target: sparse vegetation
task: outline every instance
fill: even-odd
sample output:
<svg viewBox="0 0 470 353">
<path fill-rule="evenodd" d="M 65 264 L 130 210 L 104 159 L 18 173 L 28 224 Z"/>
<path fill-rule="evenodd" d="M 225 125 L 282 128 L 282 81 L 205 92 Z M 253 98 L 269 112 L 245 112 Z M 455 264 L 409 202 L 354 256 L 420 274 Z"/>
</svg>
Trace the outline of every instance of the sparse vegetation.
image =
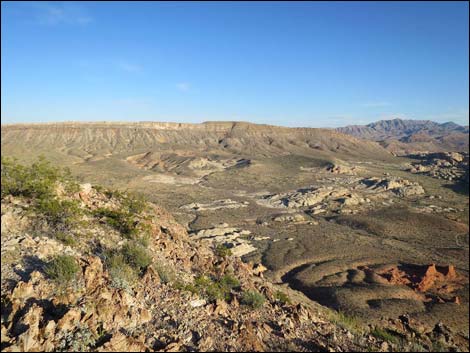
<svg viewBox="0 0 470 353">
<path fill-rule="evenodd" d="M 398 343 L 399 341 L 398 337 L 394 335 L 387 330 L 379 327 L 375 327 L 371 332 L 371 335 L 381 340 L 386 341 L 392 343 Z"/>
<path fill-rule="evenodd" d="M 171 283 L 175 281 L 176 276 L 172 268 L 168 266 L 161 264 L 154 264 L 153 266 L 156 271 L 158 274 L 162 283 L 166 284 Z"/>
<path fill-rule="evenodd" d="M 54 236 L 55 238 L 60 241 L 64 244 L 66 245 L 73 246 L 76 244 L 76 241 L 72 234 L 65 232 L 59 231 L 54 234 Z"/>
<path fill-rule="evenodd" d="M 127 239 L 137 239 L 146 247 L 149 243 L 150 225 L 140 222 L 141 213 L 145 211 L 147 207 L 143 196 L 136 194 L 127 194 L 120 192 L 116 192 L 104 191 L 108 196 L 118 198 L 121 204 L 119 208 L 113 209 L 102 207 L 92 211 L 93 216 L 101 219 L 119 232 Z"/>
<path fill-rule="evenodd" d="M 215 248 L 215 254 L 218 256 L 223 258 L 232 255 L 232 252 L 230 248 L 225 244 L 217 244 L 217 245 Z"/>
<path fill-rule="evenodd" d="M 231 291 L 239 287 L 240 285 L 238 279 L 231 274 L 226 274 L 218 279 L 205 275 L 201 275 L 197 277 L 194 282 L 194 287 L 198 293 L 202 296 L 206 298 L 210 301 L 214 301 L 218 299 L 230 300 L 231 296 Z"/>
<path fill-rule="evenodd" d="M 96 337 L 90 329 L 86 324 L 78 323 L 77 324 L 73 331 L 65 331 L 61 340 L 58 346 L 58 351 L 84 352 L 88 351 L 95 345 L 96 341 Z"/>
<path fill-rule="evenodd" d="M 185 283 L 181 281 L 177 280 L 173 285 L 173 288 L 180 290 L 187 291 L 194 294 L 198 294 L 199 292 L 195 285 L 191 283 Z"/>
<path fill-rule="evenodd" d="M 129 193 L 129 192 L 121 196 L 122 202 L 121 202 L 123 207 L 131 214 L 140 214 L 144 212 L 147 208 L 147 204 L 144 196 L 140 194 L 134 193 Z"/>
<path fill-rule="evenodd" d="M 144 248 L 141 244 L 134 242 L 128 242 L 119 250 L 109 250 L 104 253 L 104 259 L 114 287 L 118 288 L 127 289 L 131 288 L 136 282 L 140 274 L 151 264 L 152 260 L 151 256 L 146 248 Z"/>
<path fill-rule="evenodd" d="M 61 186 L 66 194 L 69 195 L 79 190 L 79 186 L 77 182 L 72 179 L 69 169 L 62 169 L 54 167 L 41 156 L 36 162 L 28 166 L 21 165 L 16 160 L 8 158 L 2 157 L 1 162 L 1 192 L 2 198 L 8 195 L 22 197 L 27 197 L 32 199 L 35 211 L 43 215 L 47 221 L 49 225 L 57 229 L 66 229 L 72 227 L 79 219 L 82 214 L 82 210 L 78 207 L 78 201 L 65 199 L 61 200 L 57 198 L 57 189 Z"/>
<path fill-rule="evenodd" d="M 35 162 L 29 166 L 25 166 L 18 163 L 17 160 L 1 156 L 1 194 L 2 198 L 8 195 L 30 197 L 38 199 L 49 198 L 55 194 L 55 190 L 59 181 L 63 185 L 65 191 L 71 193 L 78 190 L 78 184 L 72 178 L 68 169 L 61 169 L 53 166 L 42 156 Z"/>
<path fill-rule="evenodd" d="M 230 274 L 226 274 L 220 278 L 219 282 L 220 286 L 224 291 L 228 292 L 240 286 L 240 282 L 239 281 L 234 275 L 229 273 Z"/>
<path fill-rule="evenodd" d="M 149 254 L 148 250 L 138 243 L 132 242 L 127 242 L 122 248 L 121 252 L 127 264 L 136 269 L 140 272 L 150 265 L 152 261 L 151 255 Z"/>
<path fill-rule="evenodd" d="M 330 320 L 336 324 L 344 328 L 356 333 L 362 333 L 363 331 L 363 327 L 358 318 L 354 317 L 356 316 L 349 315 L 341 311 L 337 312 L 333 311 L 331 311 L 329 317 Z"/>
<path fill-rule="evenodd" d="M 36 210 L 42 214 L 43 214 L 46 219 L 50 225 L 56 228 L 71 228 L 79 219 L 82 213 L 78 205 L 79 205 L 78 200 L 60 200 L 54 197 L 48 198 L 42 198 L 37 201 Z"/>
<path fill-rule="evenodd" d="M 134 237 L 137 233 L 136 223 L 133 216 L 122 210 L 113 210 L 106 208 L 99 208 L 95 210 L 94 209 L 93 214 L 95 217 L 104 219 L 109 225 L 118 231 L 126 238 L 130 239 Z"/>
<path fill-rule="evenodd" d="M 66 284 L 71 281 L 75 278 L 80 268 L 76 261 L 74 257 L 67 255 L 59 255 L 55 257 L 49 262 L 45 265 L 44 271 L 48 277 L 60 284 Z"/>
<path fill-rule="evenodd" d="M 120 289 L 130 290 L 131 287 L 137 282 L 138 276 L 135 270 L 125 262 L 123 255 L 115 255 L 109 259 L 107 264 L 109 273 L 111 277 L 111 286 Z"/>
<path fill-rule="evenodd" d="M 275 299 L 283 304 L 291 304 L 291 301 L 288 295 L 283 292 L 279 291 L 276 291 L 275 295 L 274 293 L 274 297 Z"/>
<path fill-rule="evenodd" d="M 247 291 L 242 294 L 241 304 L 251 307 L 253 309 L 258 309 L 262 307 L 265 301 L 265 297 L 260 293 L 256 291 Z"/>
</svg>

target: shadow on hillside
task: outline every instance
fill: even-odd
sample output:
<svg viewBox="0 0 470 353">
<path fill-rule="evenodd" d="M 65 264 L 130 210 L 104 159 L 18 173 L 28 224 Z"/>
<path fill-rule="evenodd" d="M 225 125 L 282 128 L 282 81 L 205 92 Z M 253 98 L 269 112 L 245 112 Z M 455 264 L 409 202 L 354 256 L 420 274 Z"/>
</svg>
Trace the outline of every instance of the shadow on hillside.
<svg viewBox="0 0 470 353">
<path fill-rule="evenodd" d="M 44 273 L 44 268 L 46 264 L 43 260 L 40 259 L 36 256 L 25 256 L 23 259 L 23 269 L 16 269 L 14 270 L 16 274 L 20 277 L 22 281 L 26 282 L 30 280 L 30 276 L 33 271 L 38 271 L 42 273 Z"/>
<path fill-rule="evenodd" d="M 442 186 L 449 189 L 450 189 L 455 192 L 462 195 L 467 196 L 469 196 L 469 181 L 467 180 L 462 180 L 458 182 L 453 184 L 447 184 Z"/>
</svg>

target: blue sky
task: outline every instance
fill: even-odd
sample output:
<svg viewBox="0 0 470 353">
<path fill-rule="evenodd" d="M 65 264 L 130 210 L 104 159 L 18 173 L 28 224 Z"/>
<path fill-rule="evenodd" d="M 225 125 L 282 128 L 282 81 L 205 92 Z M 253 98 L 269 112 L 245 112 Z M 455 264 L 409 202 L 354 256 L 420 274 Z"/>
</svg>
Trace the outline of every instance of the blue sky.
<svg viewBox="0 0 470 353">
<path fill-rule="evenodd" d="M 83 120 L 103 120 L 200 122 L 210 120 L 239 120 L 288 126 L 332 127 L 396 117 L 468 124 L 469 106 L 469 11 L 468 2 L 427 2 L 415 3 L 393 2 L 331 2 L 196 3 L 102 2 L 5 2 L 1 3 L 1 123 Z"/>
</svg>

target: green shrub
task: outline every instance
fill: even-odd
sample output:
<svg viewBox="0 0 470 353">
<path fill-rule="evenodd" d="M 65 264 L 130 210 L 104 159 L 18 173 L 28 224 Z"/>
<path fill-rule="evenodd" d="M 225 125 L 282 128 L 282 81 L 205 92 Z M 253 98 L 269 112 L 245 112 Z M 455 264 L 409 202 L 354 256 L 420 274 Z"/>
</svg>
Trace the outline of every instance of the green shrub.
<svg viewBox="0 0 470 353">
<path fill-rule="evenodd" d="M 116 251 L 106 252 L 105 258 L 105 262 L 109 273 L 111 278 L 111 286 L 120 289 L 124 289 L 129 290 L 136 282 L 138 278 L 137 271 L 128 264 L 125 259 L 123 254 Z"/>
<path fill-rule="evenodd" d="M 291 301 L 288 295 L 283 292 L 279 291 L 276 291 L 275 295 L 274 293 L 274 298 L 283 304 L 291 304 Z"/>
<path fill-rule="evenodd" d="M 62 332 L 62 337 L 58 344 L 58 351 L 85 352 L 90 351 L 96 343 L 96 337 L 86 324 L 78 323 L 72 328 L 74 329 Z"/>
<path fill-rule="evenodd" d="M 72 246 L 76 244 L 76 241 L 74 237 L 69 233 L 59 231 L 54 234 L 54 237 L 61 242 L 66 245 Z"/>
<path fill-rule="evenodd" d="M 50 198 L 54 193 L 58 182 L 62 183 L 66 192 L 73 192 L 78 190 L 79 185 L 72 179 L 69 169 L 61 169 L 53 166 L 43 157 L 39 157 L 38 161 L 29 166 L 24 166 L 18 163 L 17 160 L 5 157 L 1 157 L 1 195 L 3 199 L 6 195 L 40 198 Z"/>
<path fill-rule="evenodd" d="M 233 255 L 231 250 L 227 245 L 223 244 L 218 244 L 215 249 L 215 254 L 220 257 L 225 257 Z"/>
<path fill-rule="evenodd" d="M 200 275 L 196 277 L 194 281 L 194 285 L 197 287 L 202 288 L 206 287 L 212 283 L 212 281 L 208 276 L 204 275 Z"/>
<path fill-rule="evenodd" d="M 377 327 L 375 327 L 374 330 L 371 331 L 371 335 L 381 340 L 386 341 L 392 343 L 398 343 L 399 340 L 397 336 L 394 335 L 388 331 L 384 329 Z"/>
<path fill-rule="evenodd" d="M 204 287 L 204 292 L 203 292 L 206 298 L 210 301 L 223 300 L 223 299 L 227 300 L 230 299 L 229 293 L 225 292 L 220 286 L 218 283 L 212 282 L 205 289 Z"/>
<path fill-rule="evenodd" d="M 70 227 L 74 225 L 82 214 L 82 211 L 79 207 L 79 200 L 59 200 L 53 197 L 44 197 L 37 200 L 36 209 L 39 213 L 43 214 L 46 219 L 51 225 L 55 226 L 62 225 L 66 227 Z"/>
<path fill-rule="evenodd" d="M 193 284 L 189 283 L 184 283 L 180 281 L 175 281 L 173 285 L 174 290 L 175 289 L 187 291 L 194 294 L 198 294 L 199 292 L 198 288 Z"/>
<path fill-rule="evenodd" d="M 150 244 L 152 239 L 151 230 L 151 225 L 147 223 L 139 223 L 137 227 L 136 228 L 136 233 L 139 235 L 136 237 L 136 241 L 147 249 Z"/>
<path fill-rule="evenodd" d="M 349 315 L 341 311 L 337 312 L 335 311 L 331 311 L 330 314 L 330 320 L 340 326 L 351 331 L 358 333 L 362 333 L 363 331 L 363 327 L 361 323 L 358 318 L 354 317 L 356 316 Z"/>
<path fill-rule="evenodd" d="M 229 291 L 240 286 L 240 282 L 239 281 L 236 277 L 231 274 L 225 274 L 225 275 L 221 277 L 219 281 L 221 288 L 225 290 L 225 291 Z"/>
<path fill-rule="evenodd" d="M 124 289 L 128 289 L 133 286 L 144 269 L 151 264 L 152 259 L 148 251 L 140 244 L 132 242 L 128 242 L 119 250 L 109 250 L 104 253 L 105 263 L 111 278 L 111 285 L 114 287 Z"/>
<path fill-rule="evenodd" d="M 10 194 L 14 196 L 37 197 L 41 197 L 45 195 L 49 195 L 53 193 L 56 181 L 60 178 L 60 173 L 58 169 L 53 167 L 41 157 L 38 162 L 34 163 L 30 166 L 25 166 L 21 165 L 15 160 L 3 157 L 1 158 L 1 177 L 2 197 L 5 195 Z"/>
<path fill-rule="evenodd" d="M 241 299 L 241 303 L 250 307 L 254 309 L 258 309 L 262 307 L 265 301 L 265 297 L 263 295 L 256 291 L 248 291 L 244 292 Z"/>
<path fill-rule="evenodd" d="M 107 190 L 103 192 L 110 198 L 117 198 L 120 203 L 119 209 L 99 208 L 91 212 L 94 217 L 101 218 L 112 227 L 122 234 L 126 239 L 138 239 L 146 248 L 150 241 L 151 226 L 147 223 L 139 222 L 139 219 L 146 219 L 142 216 L 142 212 L 146 210 L 147 204 L 143 196 L 135 194 L 125 193 L 118 191 Z"/>
<path fill-rule="evenodd" d="M 123 207 L 126 208 L 127 212 L 133 214 L 140 214 L 146 210 L 147 208 L 147 204 L 144 196 L 140 194 L 134 193 L 128 193 L 124 195 L 121 202 Z"/>
<path fill-rule="evenodd" d="M 61 169 L 54 167 L 41 156 L 36 162 L 29 166 L 24 166 L 20 164 L 15 160 L 3 157 L 1 158 L 1 188 L 2 198 L 8 195 L 28 197 L 32 198 L 35 210 L 43 215 L 49 223 L 55 227 L 59 225 L 69 227 L 74 224 L 82 213 L 78 201 L 60 200 L 56 198 L 56 189 L 59 183 L 63 186 L 65 191 L 69 193 L 78 191 L 79 185 L 72 178 L 69 169 Z"/>
<path fill-rule="evenodd" d="M 195 288 L 200 295 L 206 298 L 210 301 L 214 301 L 218 299 L 230 300 L 231 294 L 232 289 L 236 288 L 240 286 L 238 279 L 231 274 L 227 274 L 216 280 L 205 275 L 201 275 L 195 278 L 194 285 Z"/>
<path fill-rule="evenodd" d="M 126 263 L 140 271 L 144 269 L 151 264 L 152 258 L 147 249 L 141 245 L 137 243 L 133 242 L 127 242 L 122 248 L 121 252 L 125 259 Z"/>
<path fill-rule="evenodd" d="M 112 227 L 122 234 L 125 238 L 130 239 L 134 237 L 137 233 L 136 222 L 134 220 L 133 216 L 121 210 L 113 210 L 106 208 L 98 208 L 92 212 L 95 217 L 104 218 L 106 222 Z"/>
<path fill-rule="evenodd" d="M 174 272 L 170 267 L 160 264 L 154 264 L 154 267 L 159 276 L 162 283 L 166 284 L 174 282 L 176 276 Z"/>
<path fill-rule="evenodd" d="M 80 268 L 76 261 L 74 257 L 66 255 L 59 255 L 55 257 L 46 265 L 44 270 L 47 276 L 59 283 L 67 283 L 75 278 Z"/>
<path fill-rule="evenodd" d="M 200 295 L 206 298 L 210 301 L 214 301 L 218 299 L 224 299 L 224 294 L 219 284 L 215 282 L 209 277 L 205 275 L 201 275 L 195 278 L 194 285 Z"/>
</svg>

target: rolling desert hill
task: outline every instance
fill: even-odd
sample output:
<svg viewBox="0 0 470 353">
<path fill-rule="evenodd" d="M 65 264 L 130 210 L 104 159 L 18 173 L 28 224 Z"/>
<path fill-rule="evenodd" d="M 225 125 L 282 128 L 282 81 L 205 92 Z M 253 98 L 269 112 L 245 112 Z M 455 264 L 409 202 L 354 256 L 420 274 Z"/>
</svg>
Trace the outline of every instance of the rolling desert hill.
<svg viewBox="0 0 470 353">
<path fill-rule="evenodd" d="M 391 120 L 384 120 L 364 125 L 352 125 L 335 129 L 340 132 L 364 139 L 378 142 L 389 151 L 401 154 L 406 154 L 420 152 L 459 151 L 468 151 L 469 147 L 469 127 L 456 124 L 452 122 L 442 123 L 443 124 L 427 120 L 410 120 L 395 119 Z"/>
</svg>

